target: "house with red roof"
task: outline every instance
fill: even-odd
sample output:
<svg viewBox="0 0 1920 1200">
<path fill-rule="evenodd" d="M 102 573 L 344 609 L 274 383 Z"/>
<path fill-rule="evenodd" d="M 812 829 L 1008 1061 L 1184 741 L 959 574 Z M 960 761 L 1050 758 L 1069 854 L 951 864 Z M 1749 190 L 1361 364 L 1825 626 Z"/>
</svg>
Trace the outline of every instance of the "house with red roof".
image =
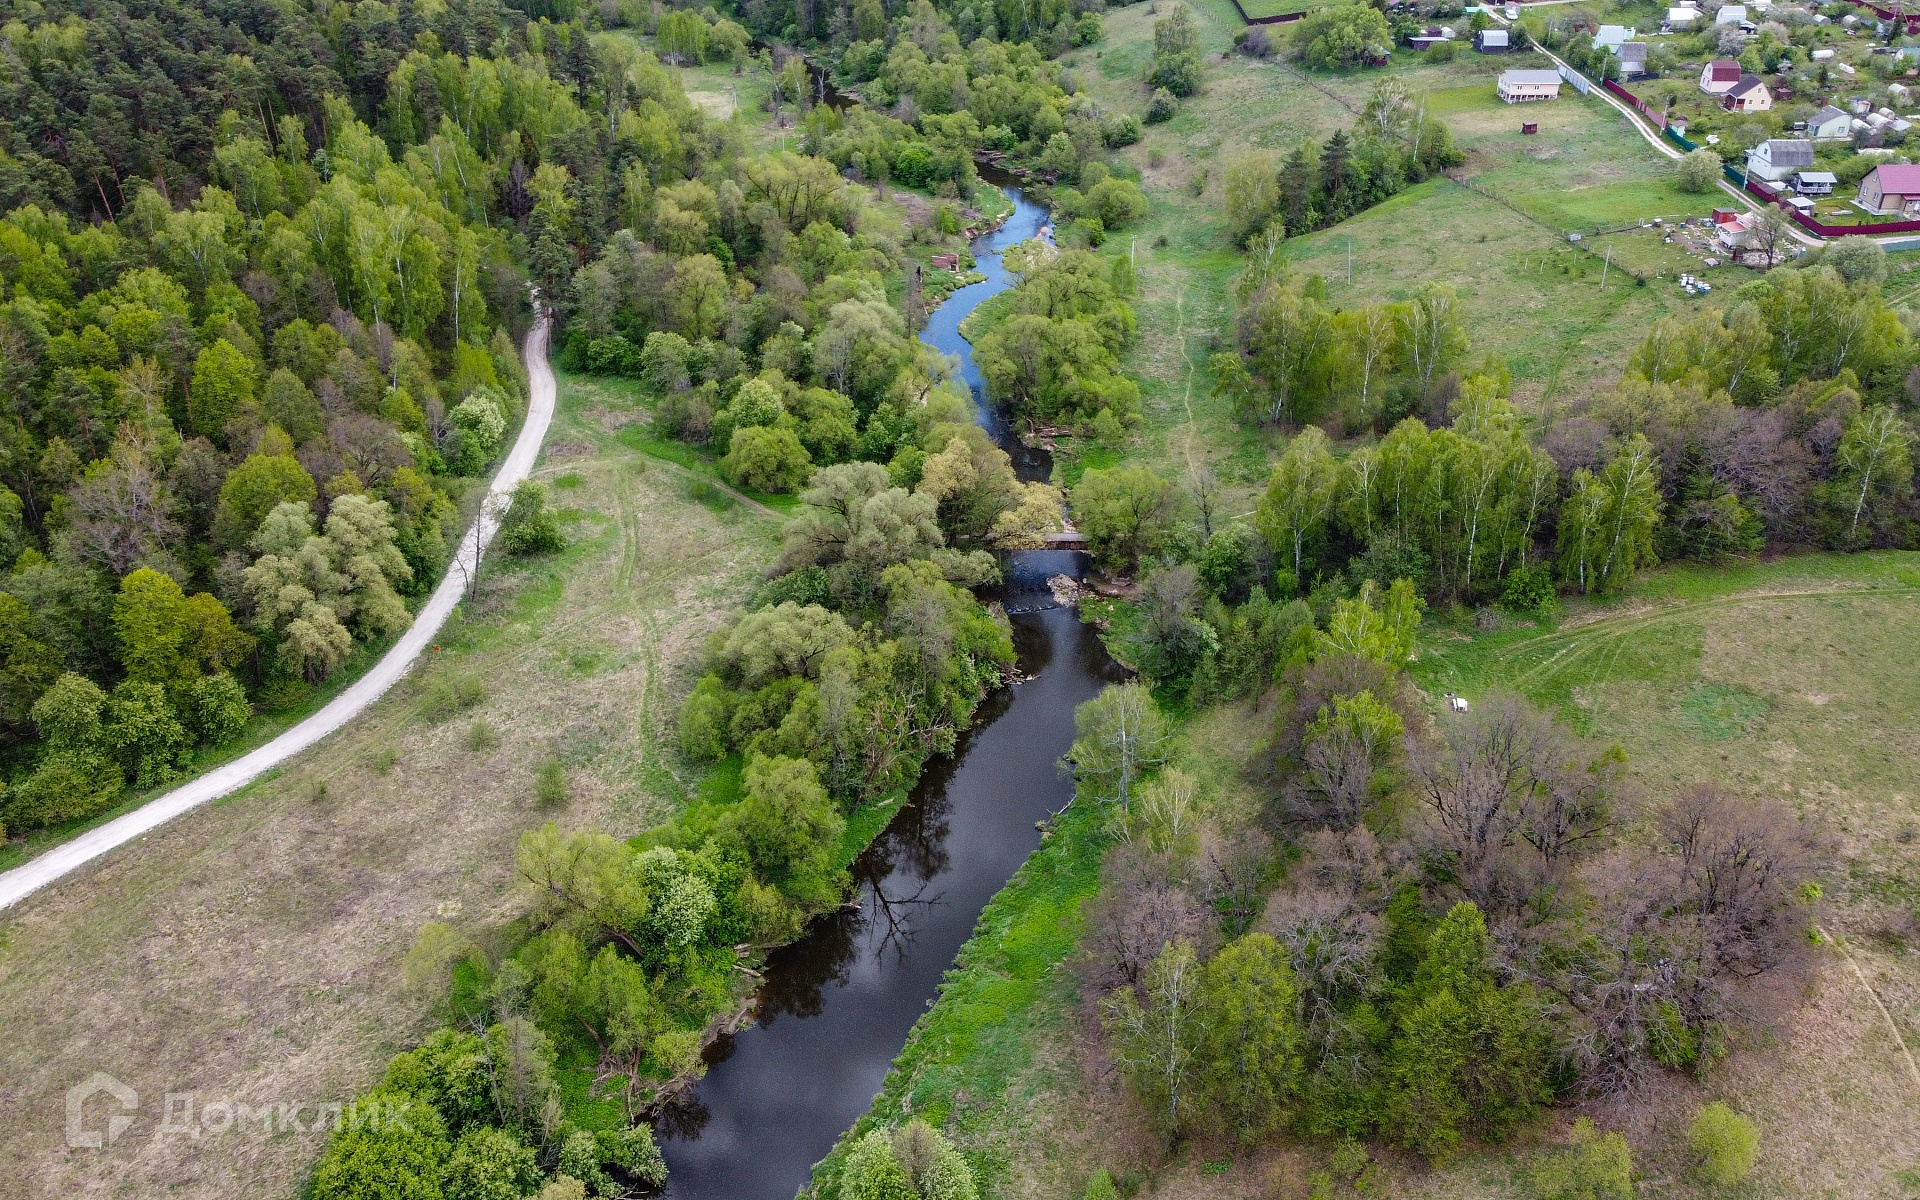
<svg viewBox="0 0 1920 1200">
<path fill-rule="evenodd" d="M 1920 214 L 1920 164 L 1880 164 L 1861 180 L 1855 203 L 1868 212 L 1878 215 Z"/>
<path fill-rule="evenodd" d="M 1742 69 L 1737 61 L 1729 59 L 1720 59 L 1709 62 L 1703 69 L 1700 79 L 1700 89 L 1709 95 L 1722 96 L 1732 89 L 1741 79 Z"/>
</svg>

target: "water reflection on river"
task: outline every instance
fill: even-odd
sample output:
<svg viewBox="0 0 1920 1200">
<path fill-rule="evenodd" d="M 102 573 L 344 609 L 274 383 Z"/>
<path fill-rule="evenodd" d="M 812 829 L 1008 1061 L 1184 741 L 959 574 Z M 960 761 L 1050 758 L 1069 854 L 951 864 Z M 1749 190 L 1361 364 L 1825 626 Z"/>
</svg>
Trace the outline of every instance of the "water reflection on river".
<svg viewBox="0 0 1920 1200">
<path fill-rule="evenodd" d="M 1009 566 L 1007 596 L 1024 683 L 989 696 L 951 758 L 931 762 L 908 804 L 854 866 L 859 906 L 818 921 L 802 939 L 770 956 L 756 1023 L 710 1048 L 710 1072 L 685 1105 L 664 1117 L 659 1126 L 670 1171 L 668 1194 L 681 1200 L 790 1200 L 839 1135 L 868 1108 L 890 1065 L 985 905 L 1039 843 L 1035 823 L 1067 802 L 1072 786 L 1056 765 L 1071 741 L 1074 707 L 1123 674 L 1073 612 L 1052 607 L 1043 580 L 1054 573 L 1080 574 L 1078 555 L 1042 550 L 1020 556 Z M 956 326 L 979 302 L 1008 286 L 997 251 L 1036 232 L 1045 212 L 1022 200 L 1007 227 L 975 247 L 988 282 L 962 289 L 932 315 L 924 339 L 963 360 L 963 374 L 978 393 L 978 378 Z M 1043 479 L 1050 465 L 1043 454 L 1012 445 L 982 405 L 983 419 L 1016 457 L 1023 477 Z"/>
</svg>

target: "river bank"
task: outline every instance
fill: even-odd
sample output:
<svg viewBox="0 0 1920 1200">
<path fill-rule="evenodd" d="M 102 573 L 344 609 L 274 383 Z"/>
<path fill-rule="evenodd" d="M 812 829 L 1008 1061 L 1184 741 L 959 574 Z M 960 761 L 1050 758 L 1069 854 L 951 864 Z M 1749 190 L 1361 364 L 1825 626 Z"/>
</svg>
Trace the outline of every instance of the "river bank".
<svg viewBox="0 0 1920 1200">
<path fill-rule="evenodd" d="M 1022 869 L 1041 842 L 1039 826 L 1070 801 L 1074 785 L 1056 766 L 1072 739 L 1074 708 L 1122 675 L 1092 630 L 1054 602 L 1046 580 L 1081 573 L 1081 557 L 1070 552 L 1034 551 L 1011 556 L 1000 600 L 1009 613 L 1018 659 L 1014 684 L 987 698 L 951 758 L 930 763 L 908 800 L 853 866 L 859 889 L 855 903 L 815 922 L 799 941 L 769 953 L 750 1024 L 720 1033 L 706 1052 L 709 1074 L 657 1122 L 669 1171 L 667 1195 L 682 1199 L 785 1200 L 807 1184 L 815 1165 L 874 1102 L 915 1026 L 940 995 L 941 984 L 988 904 Z M 1046 479 L 1052 470 L 1046 454 L 1022 445 L 989 407 L 960 324 L 981 303 L 1013 285 L 999 258 L 1005 248 L 1036 234 L 1048 219 L 1045 210 L 1013 193 L 1010 219 L 974 249 L 981 282 L 959 288 L 929 318 L 921 340 L 960 361 L 960 376 L 974 393 L 977 417 L 1011 455 L 1022 479 Z"/>
</svg>

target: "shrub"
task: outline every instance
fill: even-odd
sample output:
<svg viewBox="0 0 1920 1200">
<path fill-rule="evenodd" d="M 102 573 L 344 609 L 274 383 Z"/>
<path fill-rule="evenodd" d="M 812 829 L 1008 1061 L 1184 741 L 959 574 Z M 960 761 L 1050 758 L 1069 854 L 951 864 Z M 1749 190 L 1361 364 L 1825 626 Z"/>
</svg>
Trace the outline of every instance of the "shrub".
<svg viewBox="0 0 1920 1200">
<path fill-rule="evenodd" d="M 244 690 L 231 674 L 222 672 L 196 680 L 189 690 L 185 713 L 189 727 L 202 745 L 221 746 L 239 736 L 253 713 Z"/>
<path fill-rule="evenodd" d="M 548 507 L 548 491 L 544 484 L 531 480 L 524 480 L 514 489 L 510 506 L 500 519 L 499 535 L 503 549 L 510 554 L 521 556 L 557 551 L 565 546 L 566 542 L 554 515 Z"/>
<path fill-rule="evenodd" d="M 1569 1148 L 1541 1156 L 1531 1166 L 1530 1174 L 1540 1200 L 1633 1200 L 1631 1151 L 1620 1133 L 1600 1134 L 1590 1119 L 1582 1117 L 1573 1126 L 1573 1143 Z"/>
<path fill-rule="evenodd" d="M 461 1136 L 447 1165 L 444 1187 L 444 1200 L 518 1200 L 543 1182 L 536 1152 L 523 1144 L 512 1134 L 497 1128 L 480 1126 L 469 1130 Z"/>
<path fill-rule="evenodd" d="M 1141 124 L 1139 119 L 1129 114 L 1112 114 L 1102 120 L 1100 128 L 1103 143 L 1110 148 L 1117 148 L 1137 143 L 1141 136 Z"/>
<path fill-rule="evenodd" d="M 1676 186 L 1686 193 L 1700 194 L 1712 190 L 1722 174 L 1721 161 L 1718 155 L 1706 148 L 1699 148 L 1682 157 L 1675 165 L 1674 172 Z"/>
<path fill-rule="evenodd" d="M 1536 568 L 1520 568 L 1509 573 L 1499 601 L 1501 606 L 1515 612 L 1547 615 L 1557 606 L 1557 600 L 1550 570 L 1543 566 Z"/>
<path fill-rule="evenodd" d="M 475 475 L 481 472 L 497 451 L 506 429 L 505 407 L 496 389 L 483 387 L 474 391 L 449 413 L 449 419 L 456 431 L 455 444 L 449 448 L 448 460 L 455 472 L 462 475 Z"/>
<path fill-rule="evenodd" d="M 106 808 L 119 794 L 124 780 L 118 767 L 103 757 L 89 752 L 57 751 L 45 757 L 37 769 L 8 796 L 4 810 L 6 827 L 16 833 L 88 817 Z"/>
<path fill-rule="evenodd" d="M 1145 121 L 1150 124 L 1163 123 L 1171 119 L 1177 113 L 1177 102 L 1172 92 L 1163 86 L 1153 91 L 1145 116 Z"/>
<path fill-rule="evenodd" d="M 435 679 L 427 688 L 422 701 L 422 714 L 432 721 L 444 720 L 458 712 L 475 707 L 485 699 L 486 691 L 484 682 L 476 676 L 464 675 L 444 675 Z"/>
<path fill-rule="evenodd" d="M 537 801 L 544 806 L 557 806 L 566 802 L 569 792 L 565 768 L 557 758 L 550 756 L 539 764 L 535 774 L 535 793 Z"/>
<path fill-rule="evenodd" d="M 377 1090 L 357 1100 L 337 1124 L 326 1151 L 315 1168 L 311 1188 L 313 1200 L 441 1200 L 444 1194 L 441 1184 L 451 1149 L 439 1114 L 405 1093 Z M 405 1119 L 389 1119 L 398 1111 Z"/>
<path fill-rule="evenodd" d="M 1715 1102 L 1702 1107 L 1688 1131 L 1688 1145 L 1694 1157 L 1694 1171 L 1703 1182 L 1713 1186 L 1730 1186 L 1744 1179 L 1753 1167 L 1759 1146 L 1759 1132 L 1750 1119 L 1735 1112 L 1723 1102 Z"/>
<path fill-rule="evenodd" d="M 667 1179 L 667 1168 L 655 1140 L 652 1128 L 644 1123 L 616 1130 L 600 1131 L 597 1136 L 603 1163 L 624 1171 L 633 1181 L 649 1188 L 660 1188 Z"/>
<path fill-rule="evenodd" d="M 811 471 L 811 459 L 792 430 L 751 426 L 736 429 L 731 436 L 729 452 L 719 465 L 727 477 L 737 485 L 770 494 L 791 493 L 804 484 Z"/>
</svg>

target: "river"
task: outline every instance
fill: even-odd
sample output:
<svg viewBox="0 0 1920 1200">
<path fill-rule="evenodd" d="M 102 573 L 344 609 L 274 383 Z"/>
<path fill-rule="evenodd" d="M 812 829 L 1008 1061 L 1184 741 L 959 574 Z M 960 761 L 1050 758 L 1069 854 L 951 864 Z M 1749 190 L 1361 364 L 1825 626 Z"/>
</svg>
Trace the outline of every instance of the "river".
<svg viewBox="0 0 1920 1200">
<path fill-rule="evenodd" d="M 854 867 L 859 907 L 817 921 L 803 938 L 769 956 L 755 1024 L 710 1046 L 708 1075 L 658 1127 L 670 1173 L 666 1194 L 679 1200 L 791 1200 L 843 1132 L 868 1109 L 912 1026 L 935 998 L 937 986 L 986 904 L 1039 844 L 1036 822 L 1067 804 L 1073 787 L 1056 766 L 1073 739 L 1073 708 L 1124 674 L 1074 612 L 1054 606 L 1044 580 L 1063 571 L 1078 577 L 1080 557 L 1072 552 L 1037 551 L 1012 555 L 1003 592 L 1025 681 L 988 697 L 951 758 L 930 762 L 911 799 Z M 1022 478 L 1045 479 L 1052 465 L 1045 453 L 1021 446 L 984 402 L 979 376 L 958 325 L 979 303 L 1010 286 L 999 251 L 1039 231 L 1047 212 L 1011 191 L 1017 211 L 1000 230 L 977 241 L 973 251 L 987 280 L 960 289 L 932 314 L 921 338 L 958 359 L 983 423 L 1011 455 Z"/>
</svg>

